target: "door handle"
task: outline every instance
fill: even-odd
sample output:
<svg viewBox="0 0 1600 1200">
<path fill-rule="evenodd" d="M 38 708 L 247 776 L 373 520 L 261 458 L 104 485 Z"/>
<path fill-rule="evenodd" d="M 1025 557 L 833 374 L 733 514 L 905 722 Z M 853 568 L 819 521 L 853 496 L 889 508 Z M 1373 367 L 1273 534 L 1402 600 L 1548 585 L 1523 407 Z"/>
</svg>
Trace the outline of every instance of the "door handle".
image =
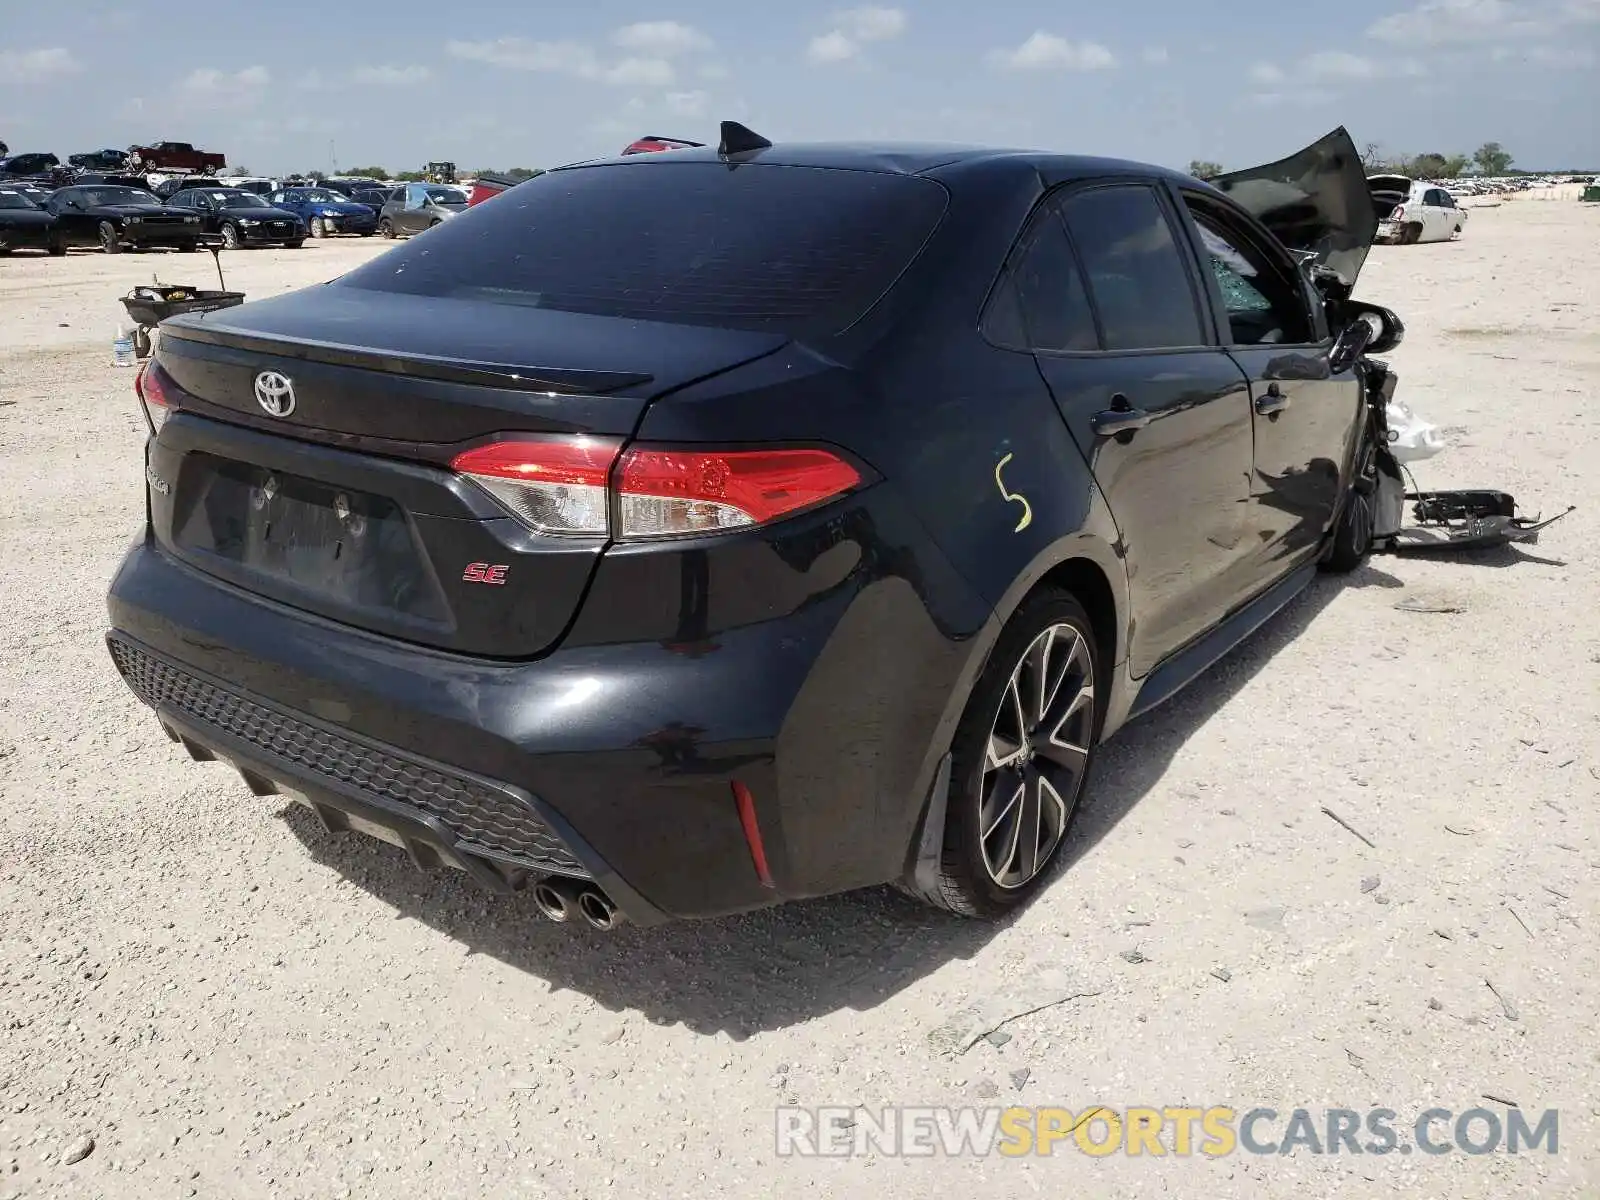
<svg viewBox="0 0 1600 1200">
<path fill-rule="evenodd" d="M 1290 407 L 1290 398 L 1282 394 L 1279 384 L 1273 383 L 1268 388 L 1265 394 L 1257 397 L 1254 403 L 1255 412 L 1260 415 L 1267 416 L 1275 416 Z"/>
<path fill-rule="evenodd" d="M 1116 407 L 1095 413 L 1091 421 L 1093 431 L 1097 437 L 1114 437 L 1125 433 L 1130 434 L 1150 424 L 1153 416 L 1148 412 L 1141 409 Z"/>
</svg>

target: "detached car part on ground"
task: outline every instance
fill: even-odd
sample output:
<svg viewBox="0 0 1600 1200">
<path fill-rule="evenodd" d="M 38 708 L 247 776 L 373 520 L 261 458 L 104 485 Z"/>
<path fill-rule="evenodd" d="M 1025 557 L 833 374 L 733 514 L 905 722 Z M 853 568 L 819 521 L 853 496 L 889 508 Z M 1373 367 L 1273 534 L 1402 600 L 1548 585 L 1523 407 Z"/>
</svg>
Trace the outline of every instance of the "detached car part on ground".
<svg viewBox="0 0 1600 1200">
<path fill-rule="evenodd" d="M 1381 414 L 1394 378 L 1367 356 L 1399 340 L 1398 317 L 1350 298 L 1376 226 L 1357 150 L 1342 129 L 1287 161 L 1206 184 L 1153 166 L 1046 154 L 900 147 L 781 146 L 728 122 L 718 148 L 644 154 L 553 171 L 325 285 L 167 325 L 139 384 L 147 422 L 148 529 L 111 584 L 109 649 L 124 678 L 193 757 L 232 762 L 255 794 L 294 796 L 331 828 L 367 831 L 500 890 L 533 885 L 546 915 L 607 924 L 720 914 L 888 882 L 962 915 L 1001 915 L 1040 887 L 1072 824 L 1099 742 L 1175 693 L 1287 603 L 1318 571 L 1361 564 L 1383 517 Z"/>
<path fill-rule="evenodd" d="M 64 255 L 72 246 L 97 246 L 107 253 L 118 253 L 126 249 L 170 248 L 186 252 L 194 251 L 204 239 L 198 216 L 169 208 L 150 193 L 127 187 L 106 185 L 64 187 L 52 195 L 44 208 L 55 218 L 51 253 Z"/>
</svg>

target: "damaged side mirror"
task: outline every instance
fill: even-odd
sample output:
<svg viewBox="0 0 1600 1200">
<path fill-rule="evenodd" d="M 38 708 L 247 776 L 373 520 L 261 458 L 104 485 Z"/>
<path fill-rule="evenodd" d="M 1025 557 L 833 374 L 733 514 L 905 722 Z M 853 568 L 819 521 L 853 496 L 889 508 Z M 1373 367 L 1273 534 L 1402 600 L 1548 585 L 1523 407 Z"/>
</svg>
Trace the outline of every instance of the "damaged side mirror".
<svg viewBox="0 0 1600 1200">
<path fill-rule="evenodd" d="M 1329 357 L 1330 370 L 1336 374 L 1349 370 L 1362 355 L 1384 353 L 1398 346 L 1404 338 L 1404 325 L 1392 310 L 1358 301 L 1352 301 L 1345 304 L 1347 320 L 1337 338 Z"/>
</svg>

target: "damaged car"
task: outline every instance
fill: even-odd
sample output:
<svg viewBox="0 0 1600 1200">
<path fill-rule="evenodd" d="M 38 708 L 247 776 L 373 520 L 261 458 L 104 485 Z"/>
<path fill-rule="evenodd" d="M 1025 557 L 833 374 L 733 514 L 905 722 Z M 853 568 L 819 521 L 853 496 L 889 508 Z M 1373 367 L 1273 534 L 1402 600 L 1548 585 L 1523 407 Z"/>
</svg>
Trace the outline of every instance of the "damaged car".
<svg viewBox="0 0 1600 1200">
<path fill-rule="evenodd" d="M 1047 153 L 889 145 L 784 145 L 727 121 L 719 144 L 566 166 L 516 186 L 517 203 L 482 204 L 322 286 L 169 322 L 136 387 L 146 422 L 147 526 L 110 585 L 108 651 L 129 686 L 191 757 L 231 763 L 254 795 L 289 797 L 327 826 L 394 842 L 422 867 L 458 869 L 494 891 L 531 887 L 543 916 L 602 927 L 717 915 L 887 883 L 950 912 L 994 919 L 1042 888 L 1077 816 L 1099 747 L 1131 719 L 1168 700 L 1325 572 L 1358 568 L 1394 516 L 1380 419 L 1397 377 L 1375 357 L 1404 336 L 1398 316 L 1353 294 L 1377 225 L 1358 150 L 1342 128 L 1283 161 L 1206 183 L 1154 165 Z"/>
</svg>

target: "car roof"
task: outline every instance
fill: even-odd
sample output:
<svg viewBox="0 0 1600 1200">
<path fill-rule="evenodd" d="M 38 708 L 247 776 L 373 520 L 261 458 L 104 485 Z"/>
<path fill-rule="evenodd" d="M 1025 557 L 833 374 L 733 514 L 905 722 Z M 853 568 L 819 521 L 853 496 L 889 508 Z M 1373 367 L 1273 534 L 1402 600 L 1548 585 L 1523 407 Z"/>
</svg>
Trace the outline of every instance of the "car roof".
<svg viewBox="0 0 1600 1200">
<path fill-rule="evenodd" d="M 943 174 L 952 168 L 1022 174 L 1048 170 L 1057 177 L 1133 174 L 1188 180 L 1182 172 L 1134 161 L 1024 149 L 955 144 L 878 142 L 781 143 L 761 150 L 732 156 L 737 162 L 917 175 Z M 571 164 L 556 170 L 578 169 L 603 165 L 623 165 L 638 169 L 660 169 L 687 162 L 727 163 L 714 146 L 608 157 Z"/>
</svg>

